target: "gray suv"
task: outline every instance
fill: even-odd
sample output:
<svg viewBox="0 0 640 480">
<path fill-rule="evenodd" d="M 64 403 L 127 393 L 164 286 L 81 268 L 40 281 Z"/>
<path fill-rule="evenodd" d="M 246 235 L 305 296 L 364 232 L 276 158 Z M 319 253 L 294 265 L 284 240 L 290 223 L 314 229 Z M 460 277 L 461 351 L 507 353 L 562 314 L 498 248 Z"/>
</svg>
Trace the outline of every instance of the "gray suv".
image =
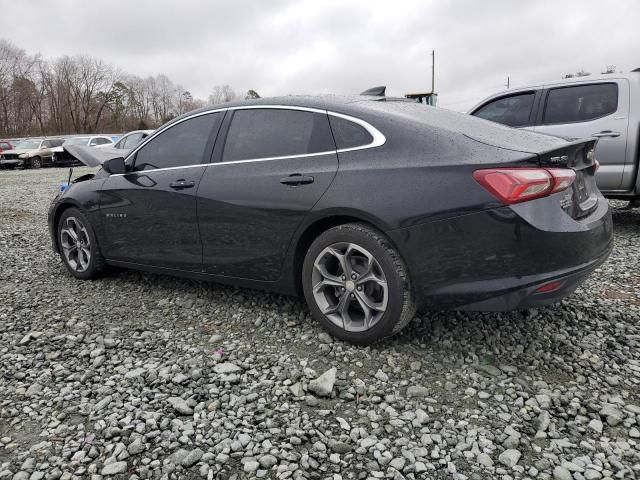
<svg viewBox="0 0 640 480">
<path fill-rule="evenodd" d="M 572 78 L 554 82 L 503 91 L 485 99 L 470 110 L 469 114 L 510 126 L 563 137 L 578 138 L 599 138 L 595 154 L 600 166 L 596 176 L 598 186 L 606 197 L 631 200 L 636 207 L 640 201 L 640 179 L 638 175 L 640 132 L 640 70 L 625 74 L 612 74 Z"/>
</svg>

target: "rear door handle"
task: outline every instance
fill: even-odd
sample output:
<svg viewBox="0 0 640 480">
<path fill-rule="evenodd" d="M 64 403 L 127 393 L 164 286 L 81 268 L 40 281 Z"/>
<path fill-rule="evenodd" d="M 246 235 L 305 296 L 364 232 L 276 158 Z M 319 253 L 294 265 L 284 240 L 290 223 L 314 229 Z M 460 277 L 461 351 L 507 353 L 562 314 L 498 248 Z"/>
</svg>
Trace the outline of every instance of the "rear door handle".
<svg viewBox="0 0 640 480">
<path fill-rule="evenodd" d="M 191 188 L 195 186 L 195 182 L 193 181 L 185 181 L 184 179 L 180 179 L 171 183 L 170 184 L 169 186 L 174 189 L 180 190 L 181 189 L 186 189 Z"/>
<path fill-rule="evenodd" d="M 609 131 L 611 130 L 607 130 L 592 134 L 592 137 L 602 138 L 603 137 L 609 137 L 613 138 L 618 137 L 621 135 L 619 132 Z"/>
<path fill-rule="evenodd" d="M 314 182 L 314 176 L 307 176 L 299 174 L 293 174 L 288 176 L 281 179 L 280 182 L 285 185 L 294 186 L 309 184 Z"/>
</svg>

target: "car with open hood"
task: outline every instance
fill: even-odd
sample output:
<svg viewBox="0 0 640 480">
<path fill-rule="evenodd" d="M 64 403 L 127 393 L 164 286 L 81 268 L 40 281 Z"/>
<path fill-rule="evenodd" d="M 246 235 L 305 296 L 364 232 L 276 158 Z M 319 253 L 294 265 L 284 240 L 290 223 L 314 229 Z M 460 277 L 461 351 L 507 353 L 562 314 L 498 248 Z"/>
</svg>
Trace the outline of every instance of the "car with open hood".
<svg viewBox="0 0 640 480">
<path fill-rule="evenodd" d="M 572 293 L 608 256 L 612 247 L 612 222 L 608 204 L 595 185 L 595 140 L 568 140 L 511 128 L 462 114 L 386 97 L 292 96 L 224 104 L 190 112 L 162 126 L 124 157 L 97 158 L 97 149 L 64 145 L 69 154 L 100 169 L 76 179 L 53 200 L 48 216 L 53 248 L 71 275 L 79 279 L 95 279 L 107 264 L 304 296 L 314 318 L 335 337 L 366 345 L 401 331 L 417 310 L 439 309 L 497 311 L 532 308 L 553 303 Z"/>
</svg>

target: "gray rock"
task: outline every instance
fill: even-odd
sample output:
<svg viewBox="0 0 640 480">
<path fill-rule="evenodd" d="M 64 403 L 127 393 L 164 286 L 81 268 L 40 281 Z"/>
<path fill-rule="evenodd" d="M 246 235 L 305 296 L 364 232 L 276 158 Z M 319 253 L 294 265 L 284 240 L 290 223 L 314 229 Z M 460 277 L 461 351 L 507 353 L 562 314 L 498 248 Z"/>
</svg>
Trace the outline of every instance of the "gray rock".
<svg viewBox="0 0 640 480">
<path fill-rule="evenodd" d="M 270 454 L 268 454 L 261 457 L 260 456 L 259 462 L 260 466 L 261 466 L 266 469 L 269 469 L 278 463 L 278 459 L 274 456 Z"/>
<path fill-rule="evenodd" d="M 312 392 L 319 396 L 324 397 L 330 397 L 336 380 L 337 371 L 338 370 L 334 367 L 325 372 L 317 378 L 309 382 L 308 389 Z"/>
<path fill-rule="evenodd" d="M 498 458 L 501 464 L 505 465 L 506 467 L 510 468 L 514 467 L 518 463 L 521 456 L 521 452 L 516 449 L 507 449 L 500 454 Z"/>
<path fill-rule="evenodd" d="M 101 473 L 103 476 L 114 475 L 121 473 L 124 473 L 127 469 L 127 461 L 118 461 L 112 463 L 106 464 L 102 469 Z"/>
<path fill-rule="evenodd" d="M 477 463 L 485 467 L 491 467 L 495 464 L 494 463 L 490 456 L 487 454 L 483 452 L 482 452 L 477 455 L 476 459 Z"/>
<path fill-rule="evenodd" d="M 172 407 L 175 411 L 183 415 L 193 415 L 193 409 L 188 405 L 186 401 L 179 397 L 170 397 L 166 400 Z"/>
<path fill-rule="evenodd" d="M 244 472 L 251 473 L 257 471 L 260 465 L 257 461 L 252 460 L 244 463 L 244 467 L 243 468 Z"/>
<path fill-rule="evenodd" d="M 426 388 L 422 386 L 418 385 L 412 385 L 407 388 L 407 396 L 410 398 L 414 397 L 415 398 L 423 398 L 428 396 L 430 391 Z"/>
<path fill-rule="evenodd" d="M 204 453 L 201 449 L 197 448 L 196 449 L 189 451 L 187 455 L 181 460 L 181 465 L 186 468 L 190 467 L 196 464 L 202 457 Z"/>
<path fill-rule="evenodd" d="M 554 480 L 573 480 L 572 474 L 569 470 L 562 466 L 556 466 L 553 471 L 553 476 Z"/>
<path fill-rule="evenodd" d="M 214 366 L 213 368 L 214 372 L 218 373 L 219 374 L 226 374 L 238 372 L 242 370 L 241 367 L 238 366 L 233 363 L 229 362 L 222 362 L 224 363 L 219 363 Z"/>
<path fill-rule="evenodd" d="M 144 443 L 141 438 L 137 438 L 132 442 L 131 442 L 127 448 L 127 450 L 130 455 L 134 455 L 142 453 L 146 448 Z"/>
<path fill-rule="evenodd" d="M 599 434 L 601 434 L 603 430 L 603 424 L 600 420 L 594 419 L 589 422 L 588 427 L 594 431 Z"/>
</svg>

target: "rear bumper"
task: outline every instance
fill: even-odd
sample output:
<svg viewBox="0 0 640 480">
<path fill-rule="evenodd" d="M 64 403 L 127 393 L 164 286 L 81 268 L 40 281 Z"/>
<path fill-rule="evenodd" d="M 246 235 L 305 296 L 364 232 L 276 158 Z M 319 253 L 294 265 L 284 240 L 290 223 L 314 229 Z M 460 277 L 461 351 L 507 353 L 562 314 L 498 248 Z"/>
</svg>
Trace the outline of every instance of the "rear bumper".
<svg viewBox="0 0 640 480">
<path fill-rule="evenodd" d="M 613 246 L 612 220 L 607 200 L 600 196 L 597 210 L 584 219 L 572 220 L 549 197 L 515 206 L 498 208 L 427 223 L 388 232 L 407 262 L 417 303 L 419 309 L 448 309 L 490 311 L 504 311 L 529 308 L 555 302 L 574 291 L 585 278 L 607 258 Z M 562 286 L 550 293 L 535 293 L 540 286 L 555 280 L 560 281 Z"/>
</svg>

